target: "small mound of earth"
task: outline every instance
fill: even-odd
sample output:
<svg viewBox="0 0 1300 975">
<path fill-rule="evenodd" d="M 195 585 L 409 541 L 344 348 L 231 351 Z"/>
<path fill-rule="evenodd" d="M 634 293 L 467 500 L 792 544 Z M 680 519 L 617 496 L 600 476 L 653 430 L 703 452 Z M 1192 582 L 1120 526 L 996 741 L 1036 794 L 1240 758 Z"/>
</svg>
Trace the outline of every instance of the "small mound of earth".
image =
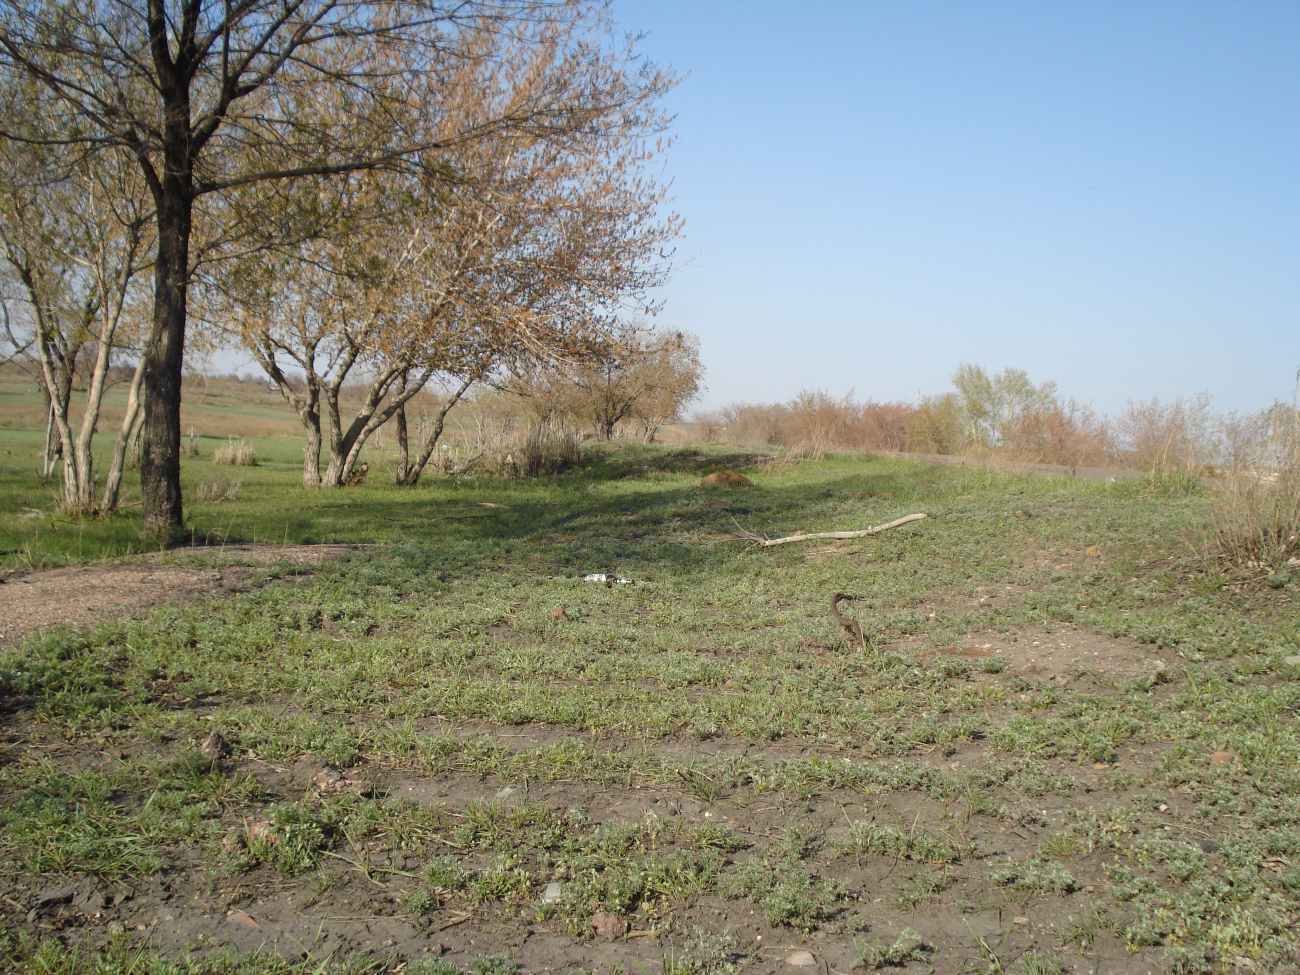
<svg viewBox="0 0 1300 975">
<path fill-rule="evenodd" d="M 748 486 L 753 482 L 736 472 L 729 469 L 704 476 L 701 481 L 701 486 L 708 487 L 721 487 L 730 488 Z"/>
<path fill-rule="evenodd" d="M 151 554 L 143 563 L 90 563 L 5 578 L 0 593 L 0 651 L 14 647 L 32 632 L 56 626 L 86 627 L 164 604 L 181 596 L 239 590 L 255 572 L 254 566 L 283 562 L 309 564 L 342 557 L 365 546 L 340 544 L 316 545 L 234 545 Z M 156 564 L 162 559 L 183 559 L 191 556 L 208 560 L 217 557 L 237 564 L 217 568 L 179 564 Z"/>
</svg>

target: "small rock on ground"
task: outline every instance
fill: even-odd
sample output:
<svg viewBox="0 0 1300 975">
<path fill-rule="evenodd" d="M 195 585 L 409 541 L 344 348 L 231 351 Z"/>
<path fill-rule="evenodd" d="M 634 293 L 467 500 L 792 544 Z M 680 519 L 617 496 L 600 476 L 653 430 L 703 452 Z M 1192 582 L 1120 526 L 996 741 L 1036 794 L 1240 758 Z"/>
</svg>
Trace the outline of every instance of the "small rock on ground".
<svg viewBox="0 0 1300 975">
<path fill-rule="evenodd" d="M 320 795 L 340 794 L 352 792 L 364 794 L 372 790 L 374 786 L 356 771 L 337 768 L 333 766 L 327 766 L 311 778 L 311 784 Z"/>
<path fill-rule="evenodd" d="M 205 738 L 200 747 L 202 754 L 210 760 L 215 761 L 228 757 L 232 751 L 230 744 L 220 733 L 214 730 Z"/>
<path fill-rule="evenodd" d="M 591 926 L 595 933 L 596 937 L 609 941 L 614 941 L 624 936 L 628 929 L 626 922 L 616 915 L 600 911 L 591 918 Z"/>
<path fill-rule="evenodd" d="M 798 967 L 810 967 L 816 965 L 816 958 L 812 953 L 806 950 L 798 950 L 787 956 L 784 960 L 787 965 Z"/>
</svg>

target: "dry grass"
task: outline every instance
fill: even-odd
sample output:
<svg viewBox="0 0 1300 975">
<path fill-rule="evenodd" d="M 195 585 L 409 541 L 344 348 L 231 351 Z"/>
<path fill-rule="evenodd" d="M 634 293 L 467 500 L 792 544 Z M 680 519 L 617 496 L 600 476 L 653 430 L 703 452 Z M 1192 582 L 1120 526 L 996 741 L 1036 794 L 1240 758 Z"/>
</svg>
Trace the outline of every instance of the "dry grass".
<svg viewBox="0 0 1300 975">
<path fill-rule="evenodd" d="M 232 437 L 226 445 L 218 448 L 213 453 L 213 464 L 220 466 L 257 466 L 256 454 L 253 446 L 243 439 L 237 441 Z"/>
<path fill-rule="evenodd" d="M 1300 412 L 1295 407 L 1278 404 L 1253 418 L 1230 417 L 1228 446 L 1233 468 L 1225 477 L 1213 501 L 1215 537 L 1220 554 L 1231 560 L 1279 570 L 1300 551 Z"/>
<path fill-rule="evenodd" d="M 580 436 L 574 428 L 568 424 L 552 422 L 530 427 L 516 443 L 513 450 L 509 451 L 507 464 L 518 471 L 519 476 L 538 477 L 564 473 L 581 465 L 584 455 Z"/>
<path fill-rule="evenodd" d="M 242 479 L 236 479 L 229 482 L 219 477 L 212 477 L 199 484 L 196 490 L 196 496 L 198 500 L 206 502 L 215 502 L 227 500 L 235 500 L 242 485 Z"/>
<path fill-rule="evenodd" d="M 1277 475 L 1237 475 L 1229 479 L 1223 489 L 1215 495 L 1213 505 L 1215 536 L 1220 553 L 1231 560 L 1279 569 L 1295 556 L 1300 545 L 1300 473 L 1291 470 Z"/>
</svg>

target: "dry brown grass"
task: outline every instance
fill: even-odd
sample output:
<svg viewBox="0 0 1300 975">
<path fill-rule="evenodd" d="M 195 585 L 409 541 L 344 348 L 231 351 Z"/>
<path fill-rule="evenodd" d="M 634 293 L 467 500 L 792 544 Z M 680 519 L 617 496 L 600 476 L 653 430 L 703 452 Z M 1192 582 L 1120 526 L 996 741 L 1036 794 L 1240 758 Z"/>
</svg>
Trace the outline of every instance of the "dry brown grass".
<svg viewBox="0 0 1300 975">
<path fill-rule="evenodd" d="M 212 502 L 227 500 L 235 500 L 242 485 L 242 479 L 235 479 L 229 482 L 219 477 L 212 477 L 199 484 L 196 490 L 196 496 L 199 501 Z"/>
<path fill-rule="evenodd" d="M 1232 561 L 1280 569 L 1300 551 L 1300 472 L 1293 468 L 1284 472 L 1263 475 L 1243 473 L 1229 477 L 1213 499 L 1214 530 L 1219 554 Z"/>
<path fill-rule="evenodd" d="M 580 435 L 568 424 L 552 422 L 531 427 L 513 443 L 509 464 L 520 476 L 535 477 L 560 474 L 580 466 L 584 457 Z"/>
<path fill-rule="evenodd" d="M 213 451 L 213 464 L 220 466 L 257 466 L 255 449 L 245 440 L 236 441 L 232 436 L 225 445 Z"/>
<path fill-rule="evenodd" d="M 1300 552 L 1300 410 L 1284 404 L 1279 404 L 1253 417 L 1230 417 L 1227 424 L 1232 468 L 1223 477 L 1213 500 L 1215 537 L 1220 555 L 1231 560 L 1279 570 Z"/>
</svg>

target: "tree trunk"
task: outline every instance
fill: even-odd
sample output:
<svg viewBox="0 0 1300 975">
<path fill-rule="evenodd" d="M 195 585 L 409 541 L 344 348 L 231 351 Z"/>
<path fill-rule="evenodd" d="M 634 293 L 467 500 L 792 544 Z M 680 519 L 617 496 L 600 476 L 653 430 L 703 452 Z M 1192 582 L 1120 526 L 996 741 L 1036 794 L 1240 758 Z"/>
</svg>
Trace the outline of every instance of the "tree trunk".
<svg viewBox="0 0 1300 975">
<path fill-rule="evenodd" d="M 400 485 L 407 485 L 410 472 L 409 457 L 409 445 L 407 419 L 404 402 L 399 408 L 394 416 L 398 451 L 396 483 Z M 403 372 L 400 380 L 399 395 L 406 390 L 408 374 Z"/>
<path fill-rule="evenodd" d="M 398 484 L 405 484 L 410 483 L 407 479 L 410 471 L 408 430 L 405 406 L 401 406 L 395 415 L 396 435 L 398 451 Z"/>
<path fill-rule="evenodd" d="M 403 388 L 388 406 L 379 410 L 379 404 L 385 397 L 399 373 L 395 369 L 378 375 L 368 390 L 366 400 L 345 432 L 342 427 L 339 395 L 341 379 L 325 389 L 325 395 L 330 424 L 330 458 L 322 479 L 322 487 L 339 487 L 347 483 L 358 460 L 361 451 L 370 436 L 422 389 L 433 372 L 431 368 L 423 371 L 413 383 L 405 382 Z"/>
<path fill-rule="evenodd" d="M 303 469 L 303 484 L 307 487 L 317 487 L 321 486 L 320 454 L 322 442 L 318 396 L 318 390 L 312 389 L 313 396 L 309 407 L 299 413 L 305 432 L 305 439 Z"/>
<path fill-rule="evenodd" d="M 154 329 L 146 355 L 143 447 L 140 466 L 144 531 L 160 535 L 171 535 L 183 527 L 183 511 L 180 485 L 182 365 L 187 312 L 187 284 L 192 213 L 191 177 L 184 170 L 170 165 L 161 180 L 161 191 L 156 195 L 158 244 L 155 271 Z"/>
<path fill-rule="evenodd" d="M 465 380 L 462 384 L 449 398 L 436 417 L 433 429 L 423 448 L 420 456 L 415 465 L 408 468 L 404 463 L 401 469 L 405 472 L 404 477 L 399 483 L 407 485 L 414 485 L 418 482 L 439 441 L 444 429 L 446 417 L 452 407 L 459 401 L 474 382 L 472 378 Z"/>
<path fill-rule="evenodd" d="M 42 478 L 47 479 L 53 474 L 60 454 L 60 441 L 57 437 L 54 425 L 55 410 L 47 391 L 46 397 L 49 402 L 47 409 L 47 421 L 44 446 L 42 470 Z"/>
<path fill-rule="evenodd" d="M 131 400 L 115 443 L 101 503 L 101 511 L 106 514 L 117 510 L 120 500 L 120 490 L 128 453 L 132 439 L 138 434 L 143 418 L 142 407 L 138 400 L 138 393 L 133 388 Z"/>
<path fill-rule="evenodd" d="M 345 472 L 346 452 L 344 432 L 342 428 L 338 383 L 325 390 L 325 396 L 330 428 L 329 460 L 321 479 L 321 487 L 337 487 L 342 485 Z"/>
</svg>

